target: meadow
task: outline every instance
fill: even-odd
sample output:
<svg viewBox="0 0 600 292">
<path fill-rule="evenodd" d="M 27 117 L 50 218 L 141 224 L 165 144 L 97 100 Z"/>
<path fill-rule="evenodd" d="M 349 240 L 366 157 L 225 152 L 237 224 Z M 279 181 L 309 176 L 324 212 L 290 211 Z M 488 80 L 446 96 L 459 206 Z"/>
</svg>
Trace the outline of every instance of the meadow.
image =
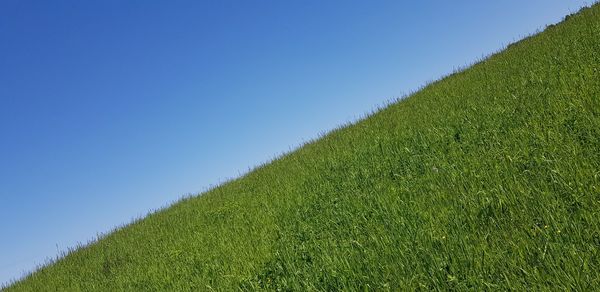
<svg viewBox="0 0 600 292">
<path fill-rule="evenodd" d="M 465 69 L 446 76 L 356 122 L 337 129 L 241 176 L 199 195 L 190 197 L 111 233 L 90 244 L 75 249 L 4 289 L 8 291 L 215 290 L 450 290 L 591 290 L 600 288 L 600 5 L 593 5 L 534 35 L 523 39 Z"/>
</svg>

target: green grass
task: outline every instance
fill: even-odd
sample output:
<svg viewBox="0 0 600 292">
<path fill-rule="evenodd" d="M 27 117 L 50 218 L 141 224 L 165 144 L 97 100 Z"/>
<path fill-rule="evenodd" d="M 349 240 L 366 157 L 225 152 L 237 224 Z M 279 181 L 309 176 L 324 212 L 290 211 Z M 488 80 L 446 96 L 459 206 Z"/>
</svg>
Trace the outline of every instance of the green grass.
<svg viewBox="0 0 600 292">
<path fill-rule="evenodd" d="M 544 289 L 588 290 L 600 288 L 600 5 L 595 5 L 540 33 L 525 39 L 463 71 L 452 74 L 354 124 L 339 129 L 241 177 L 126 226 L 85 247 L 81 247 L 6 288 L 11 290 L 253 290 L 262 288 L 285 290 L 384 290 L 413 289 L 533 290 Z"/>
</svg>

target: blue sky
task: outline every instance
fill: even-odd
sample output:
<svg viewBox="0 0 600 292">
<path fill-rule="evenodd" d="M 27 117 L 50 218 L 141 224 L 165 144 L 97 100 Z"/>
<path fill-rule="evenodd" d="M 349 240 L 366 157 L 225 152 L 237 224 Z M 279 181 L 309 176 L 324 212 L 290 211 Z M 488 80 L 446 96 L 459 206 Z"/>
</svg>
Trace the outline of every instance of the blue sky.
<svg viewBox="0 0 600 292">
<path fill-rule="evenodd" d="M 61 251 L 172 202 L 187 194 L 196 193 L 246 170 L 348 121 L 355 120 L 365 113 L 504 46 L 561 19 L 590 1 L 533 0 L 529 1 L 269 1 L 32 1 L 4 0 L 0 2 L 0 283 L 14 279 Z"/>
</svg>

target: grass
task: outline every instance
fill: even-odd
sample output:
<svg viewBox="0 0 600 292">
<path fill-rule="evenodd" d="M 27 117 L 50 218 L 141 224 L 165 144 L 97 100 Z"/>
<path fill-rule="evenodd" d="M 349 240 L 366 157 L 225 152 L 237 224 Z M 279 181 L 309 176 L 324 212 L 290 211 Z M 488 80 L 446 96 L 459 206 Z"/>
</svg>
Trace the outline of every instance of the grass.
<svg viewBox="0 0 600 292">
<path fill-rule="evenodd" d="M 448 76 L 354 124 L 339 128 L 299 149 L 201 195 L 183 201 L 118 230 L 85 247 L 81 247 L 7 287 L 6 291 L 47 290 L 325 290 L 444 290 L 448 289 L 499 290 L 588 290 L 600 288 L 600 5 L 594 5 L 539 33 L 514 44 L 463 71 Z"/>
</svg>

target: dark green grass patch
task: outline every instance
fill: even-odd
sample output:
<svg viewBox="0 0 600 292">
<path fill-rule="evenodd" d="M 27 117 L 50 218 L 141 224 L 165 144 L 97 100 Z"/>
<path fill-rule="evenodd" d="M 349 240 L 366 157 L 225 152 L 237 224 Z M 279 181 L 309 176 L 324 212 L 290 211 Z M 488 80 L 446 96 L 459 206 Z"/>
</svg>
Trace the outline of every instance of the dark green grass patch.
<svg viewBox="0 0 600 292">
<path fill-rule="evenodd" d="M 589 290 L 600 287 L 600 5 L 595 5 L 466 69 L 434 83 L 359 122 L 337 130 L 243 176 L 196 197 L 185 200 L 112 233 L 90 245 L 76 250 L 10 286 L 7 290 L 283 290 L 392 290 L 407 289 L 540 290 L 544 289 Z"/>
</svg>

